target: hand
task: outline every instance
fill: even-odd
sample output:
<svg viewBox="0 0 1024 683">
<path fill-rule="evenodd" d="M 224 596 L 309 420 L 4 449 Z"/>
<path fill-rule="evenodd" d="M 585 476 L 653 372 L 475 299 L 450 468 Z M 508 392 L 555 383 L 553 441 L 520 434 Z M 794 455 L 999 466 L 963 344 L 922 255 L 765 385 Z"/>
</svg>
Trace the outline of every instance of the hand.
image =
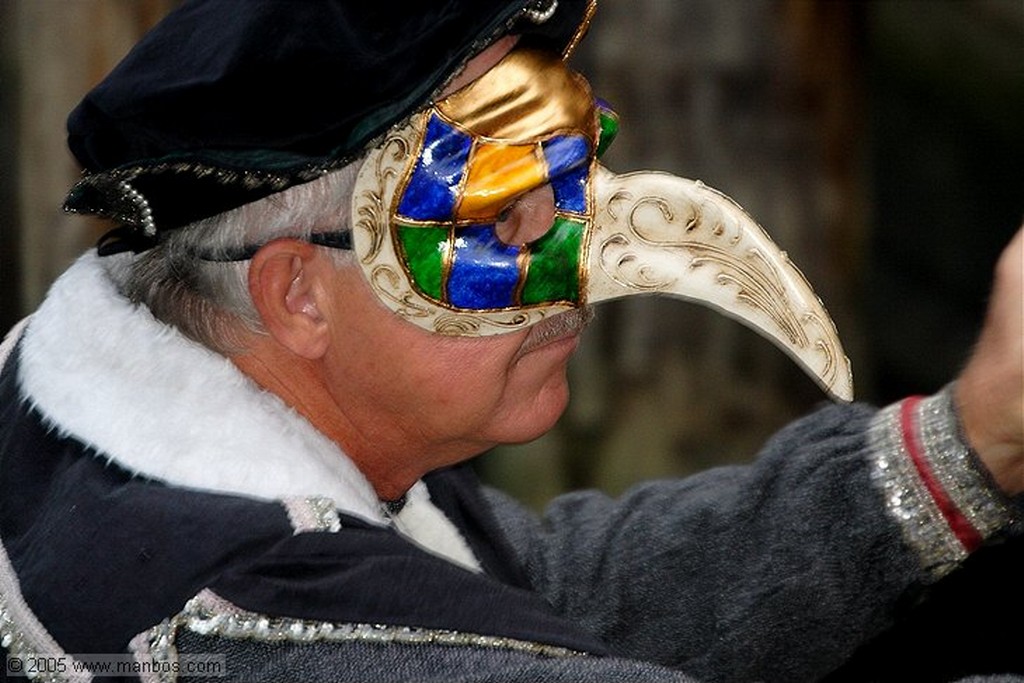
<svg viewBox="0 0 1024 683">
<path fill-rule="evenodd" d="M 955 399 L 967 439 L 1002 488 L 1011 495 L 1024 492 L 1024 340 L 1024 230 L 1023 226 L 1002 253 L 997 265 L 992 296 L 980 337 L 955 387 Z"/>
</svg>

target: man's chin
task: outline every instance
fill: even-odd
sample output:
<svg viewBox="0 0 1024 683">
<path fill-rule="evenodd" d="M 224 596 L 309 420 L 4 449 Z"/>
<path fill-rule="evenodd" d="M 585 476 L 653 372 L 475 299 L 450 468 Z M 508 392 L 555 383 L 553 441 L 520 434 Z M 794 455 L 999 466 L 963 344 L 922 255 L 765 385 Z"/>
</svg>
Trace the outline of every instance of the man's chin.
<svg viewBox="0 0 1024 683">
<path fill-rule="evenodd" d="M 507 445 L 518 445 L 532 442 L 548 433 L 555 426 L 567 407 L 569 399 L 568 385 L 564 383 L 557 387 L 547 387 L 532 407 L 532 411 L 527 419 L 520 419 L 516 421 L 514 432 L 507 434 L 507 438 L 501 442 Z"/>
</svg>

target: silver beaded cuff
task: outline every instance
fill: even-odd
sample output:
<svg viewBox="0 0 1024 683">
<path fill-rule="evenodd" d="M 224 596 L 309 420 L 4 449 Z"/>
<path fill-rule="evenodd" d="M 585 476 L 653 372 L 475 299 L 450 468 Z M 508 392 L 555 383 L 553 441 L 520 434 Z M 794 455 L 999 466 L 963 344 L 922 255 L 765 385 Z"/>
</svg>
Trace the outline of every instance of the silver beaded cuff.
<svg viewBox="0 0 1024 683">
<path fill-rule="evenodd" d="M 976 545 L 1013 521 L 1013 516 L 1002 495 L 994 486 L 961 435 L 950 386 L 935 395 L 922 399 L 914 406 L 909 426 L 914 432 L 909 435 L 905 432 L 902 402 L 883 408 L 873 420 L 869 435 L 872 453 L 872 478 L 883 492 L 888 511 L 898 523 L 908 544 L 916 551 L 930 579 L 938 579 L 956 567 Z M 921 463 L 915 463 L 914 450 Z"/>
</svg>

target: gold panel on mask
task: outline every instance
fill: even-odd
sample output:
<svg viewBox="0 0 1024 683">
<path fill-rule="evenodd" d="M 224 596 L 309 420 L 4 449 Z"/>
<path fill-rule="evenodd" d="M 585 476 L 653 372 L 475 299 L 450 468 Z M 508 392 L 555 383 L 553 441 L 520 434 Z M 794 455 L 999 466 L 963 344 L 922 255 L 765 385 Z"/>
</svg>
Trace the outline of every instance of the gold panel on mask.
<svg viewBox="0 0 1024 683">
<path fill-rule="evenodd" d="M 488 72 L 469 85 L 437 103 L 436 108 L 447 118 L 472 134 L 493 139 L 520 141 L 535 140 L 555 132 L 577 132 L 589 138 L 595 137 L 597 121 L 592 93 L 586 79 L 569 69 L 558 56 L 534 49 L 518 48 L 513 50 Z"/>
</svg>

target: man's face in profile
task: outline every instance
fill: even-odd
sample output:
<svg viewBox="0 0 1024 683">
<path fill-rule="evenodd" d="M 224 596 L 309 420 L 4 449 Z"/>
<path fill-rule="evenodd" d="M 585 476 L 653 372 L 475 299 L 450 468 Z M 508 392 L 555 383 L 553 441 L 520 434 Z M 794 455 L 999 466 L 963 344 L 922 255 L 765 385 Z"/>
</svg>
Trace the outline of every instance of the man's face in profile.
<svg viewBox="0 0 1024 683">
<path fill-rule="evenodd" d="M 566 366 L 579 341 L 579 335 L 590 316 L 588 309 L 574 308 L 531 327 L 504 334 L 473 338 L 443 335 L 421 329 L 384 307 L 357 267 L 346 267 L 337 272 L 331 304 L 338 309 L 328 319 L 337 320 L 325 362 L 331 390 L 340 406 L 347 406 L 343 419 L 362 427 L 360 433 L 374 433 L 366 424 L 389 425 L 387 432 L 377 434 L 382 446 L 400 452 L 424 444 L 418 458 L 428 457 L 431 468 L 465 459 L 496 444 L 529 441 L 546 432 L 562 414 L 568 398 Z M 555 193 L 546 178 L 520 187 L 513 196 L 489 203 L 483 186 L 475 210 L 485 212 L 498 241 L 507 245 L 529 244 L 545 235 L 553 226 L 556 209 Z M 514 41 L 502 41 L 469 63 L 466 73 L 471 73 L 481 64 L 495 64 L 496 53 L 509 51 Z M 592 100 L 583 104 L 592 113 Z"/>
</svg>

